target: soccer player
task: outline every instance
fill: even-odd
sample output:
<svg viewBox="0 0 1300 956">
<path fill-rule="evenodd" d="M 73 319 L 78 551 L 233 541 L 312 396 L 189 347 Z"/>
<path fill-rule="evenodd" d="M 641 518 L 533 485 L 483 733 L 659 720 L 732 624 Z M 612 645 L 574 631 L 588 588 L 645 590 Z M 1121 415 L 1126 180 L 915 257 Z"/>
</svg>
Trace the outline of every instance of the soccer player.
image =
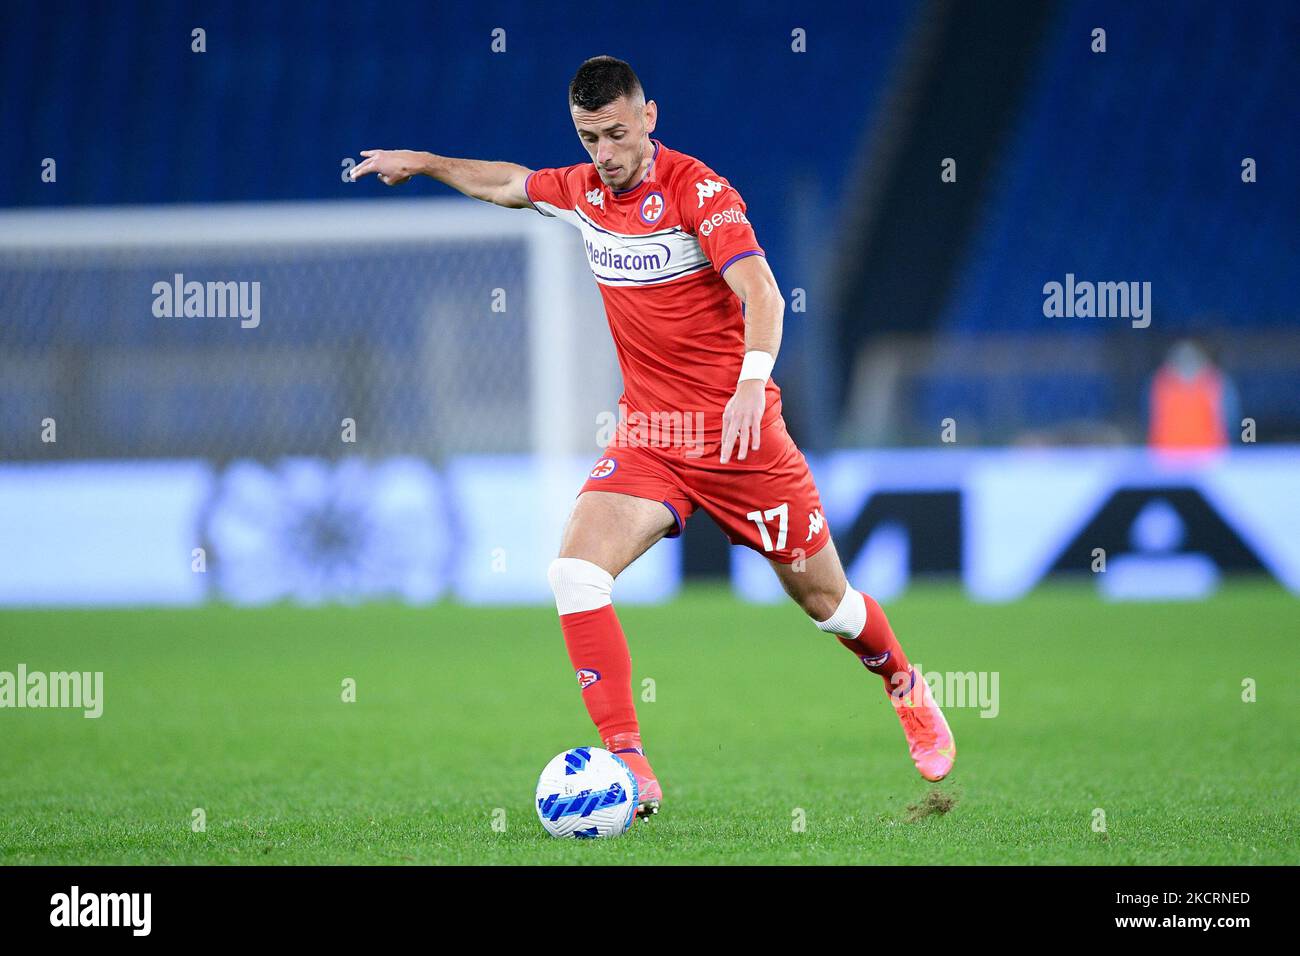
<svg viewBox="0 0 1300 956">
<path fill-rule="evenodd" d="M 569 85 L 570 116 L 591 162 L 534 171 L 512 163 L 469 160 L 404 150 L 365 150 L 352 178 L 373 174 L 390 187 L 424 174 L 479 200 L 557 218 L 581 230 L 615 343 L 625 388 L 619 430 L 588 475 L 563 532 L 559 555 L 548 570 L 563 635 L 585 705 L 607 749 L 623 758 L 638 779 L 641 815 L 657 812 L 663 793 L 643 749 L 633 702 L 630 651 L 610 598 L 615 578 L 657 540 L 678 535 L 696 507 L 709 513 L 732 540 L 765 555 L 788 593 L 823 631 L 836 636 L 885 685 L 918 771 L 929 781 L 947 776 L 957 755 L 953 735 L 923 680 L 918 680 L 877 601 L 848 585 L 805 458 L 789 436 L 781 414 L 781 392 L 770 376 L 781 341 L 784 301 L 736 188 L 707 165 L 652 138 L 658 113 L 628 63 L 603 55 L 583 63 Z M 703 430 L 669 426 L 697 422 Z"/>
</svg>

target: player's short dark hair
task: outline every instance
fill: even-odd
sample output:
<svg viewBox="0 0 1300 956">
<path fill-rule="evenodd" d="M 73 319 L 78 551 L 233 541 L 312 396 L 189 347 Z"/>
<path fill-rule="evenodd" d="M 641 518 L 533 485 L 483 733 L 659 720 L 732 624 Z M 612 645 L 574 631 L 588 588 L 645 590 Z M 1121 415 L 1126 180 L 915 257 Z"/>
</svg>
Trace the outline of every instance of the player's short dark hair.
<svg viewBox="0 0 1300 956">
<path fill-rule="evenodd" d="M 624 96 L 636 101 L 637 96 L 644 97 L 643 87 L 629 63 L 608 55 L 601 55 L 586 60 L 579 68 L 569 86 L 569 101 L 571 105 L 590 112 L 601 108 Z"/>
</svg>

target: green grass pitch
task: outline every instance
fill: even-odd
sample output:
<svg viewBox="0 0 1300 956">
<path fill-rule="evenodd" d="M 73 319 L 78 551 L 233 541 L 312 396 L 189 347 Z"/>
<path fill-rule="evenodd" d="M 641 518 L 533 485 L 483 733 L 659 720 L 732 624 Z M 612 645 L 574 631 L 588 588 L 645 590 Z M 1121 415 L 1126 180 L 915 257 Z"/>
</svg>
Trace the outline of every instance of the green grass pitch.
<svg viewBox="0 0 1300 956">
<path fill-rule="evenodd" d="M 1297 600 L 1269 584 L 1239 582 L 1206 604 L 1103 604 L 1085 590 L 1057 586 L 1010 605 L 971 605 L 956 588 L 920 587 L 886 606 L 904 647 L 928 670 L 999 672 L 999 714 L 987 719 L 975 707 L 947 710 L 960 752 L 954 775 L 934 786 L 916 775 L 880 682 L 790 605 L 750 607 L 719 589 L 692 589 L 671 605 L 620 610 L 631 642 L 638 699 L 653 678 L 654 701 L 638 703 L 647 750 L 667 791 L 663 813 L 613 841 L 557 841 L 541 830 L 531 803 L 536 777 L 549 758 L 566 747 L 595 743 L 551 608 L 362 607 L 0 612 L 0 670 L 104 670 L 104 716 L 94 721 L 76 711 L 0 709 L 0 862 L 7 864 L 546 864 L 551 863 L 1296 864 L 1298 783 Z M 356 702 L 341 700 L 344 678 L 356 680 Z M 1256 702 L 1241 699 L 1246 677 L 1256 681 Z M 206 831 L 191 828 L 195 808 L 206 813 Z M 1097 808 L 1105 813 L 1105 833 L 1092 829 Z"/>
</svg>

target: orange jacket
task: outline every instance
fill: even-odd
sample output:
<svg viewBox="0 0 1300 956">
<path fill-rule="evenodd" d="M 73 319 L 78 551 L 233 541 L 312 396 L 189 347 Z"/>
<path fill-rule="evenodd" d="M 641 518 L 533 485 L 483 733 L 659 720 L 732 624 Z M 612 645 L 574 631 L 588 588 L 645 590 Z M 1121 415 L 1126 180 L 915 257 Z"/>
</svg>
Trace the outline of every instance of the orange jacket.
<svg viewBox="0 0 1300 956">
<path fill-rule="evenodd" d="M 1149 443 L 1154 448 L 1168 450 L 1219 448 L 1227 445 L 1227 426 L 1224 403 L 1224 379 L 1216 369 L 1203 369 L 1189 380 L 1163 366 L 1154 377 L 1151 389 Z"/>
</svg>

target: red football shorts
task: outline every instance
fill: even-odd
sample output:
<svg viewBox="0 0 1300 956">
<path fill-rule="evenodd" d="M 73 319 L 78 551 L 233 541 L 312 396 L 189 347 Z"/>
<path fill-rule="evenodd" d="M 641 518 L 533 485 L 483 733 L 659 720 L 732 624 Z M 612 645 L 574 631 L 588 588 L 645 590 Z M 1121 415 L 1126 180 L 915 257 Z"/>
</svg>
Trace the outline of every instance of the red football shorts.
<svg viewBox="0 0 1300 956">
<path fill-rule="evenodd" d="M 581 491 L 614 492 L 661 502 L 673 513 L 678 527 L 667 537 L 677 537 L 696 507 L 709 514 L 733 543 L 746 546 L 783 565 L 813 556 L 831 539 L 818 492 L 805 459 L 789 435 L 780 416 L 762 431 L 759 451 L 750 449 L 745 460 L 737 460 L 735 448 L 727 465 L 720 462 L 717 442 L 701 446 L 704 453 L 692 458 L 691 451 L 680 446 L 663 448 L 616 438 L 593 467 Z"/>
</svg>

